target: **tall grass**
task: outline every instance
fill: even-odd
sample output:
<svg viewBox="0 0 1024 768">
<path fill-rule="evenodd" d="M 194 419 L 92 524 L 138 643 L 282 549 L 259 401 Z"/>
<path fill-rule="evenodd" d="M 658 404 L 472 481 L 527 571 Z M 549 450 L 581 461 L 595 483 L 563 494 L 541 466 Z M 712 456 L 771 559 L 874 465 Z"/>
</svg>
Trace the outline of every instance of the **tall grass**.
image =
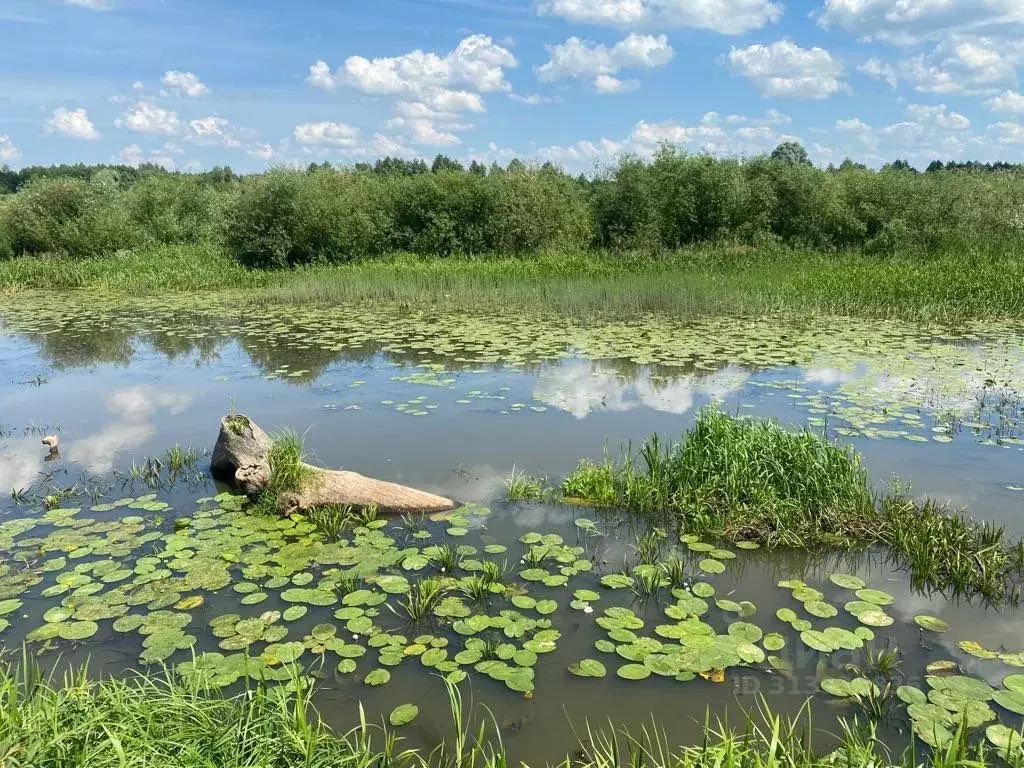
<svg viewBox="0 0 1024 768">
<path fill-rule="evenodd" d="M 883 258 L 852 254 L 833 255 L 705 245 L 670 254 L 657 255 L 568 252 L 546 252 L 526 257 L 433 258 L 399 255 L 341 265 L 314 265 L 292 270 L 252 270 L 243 268 L 222 251 L 205 246 L 165 246 L 102 258 L 19 258 L 0 262 L 0 291 L 85 289 L 128 295 L 233 291 L 232 301 L 244 304 L 351 304 L 368 303 L 481 311 L 496 306 L 573 315 L 631 315 L 658 311 L 678 316 L 791 314 L 866 316 L 952 322 L 977 318 L 1003 318 L 1024 316 L 1024 259 L 995 246 L 925 258 Z"/>
<path fill-rule="evenodd" d="M 314 470 L 305 463 L 305 453 L 303 437 L 288 428 L 273 434 L 271 447 L 267 454 L 270 471 L 268 482 L 260 494 L 257 506 L 259 510 L 265 513 L 276 513 L 278 509 L 278 499 L 282 494 L 299 491 L 305 483 L 310 482 L 315 476 Z"/>
<path fill-rule="evenodd" d="M 619 507 L 647 517 L 673 516 L 680 533 L 692 532 L 785 547 L 804 548 L 819 546 L 861 547 L 873 544 L 888 545 L 898 565 L 906 567 L 917 586 L 962 595 L 979 595 L 992 603 L 1019 601 L 1024 571 L 1024 542 L 1009 540 L 1003 528 L 951 513 L 930 500 L 920 504 L 898 493 L 880 494 L 871 487 L 859 455 L 810 431 L 788 431 L 772 420 L 736 419 L 715 409 L 705 409 L 681 441 L 664 444 L 655 434 L 636 452 L 627 451 L 621 462 L 584 460 L 561 484 L 561 493 L 571 501 Z"/>
<path fill-rule="evenodd" d="M 178 681 L 170 671 L 166 676 L 92 681 L 82 672 L 68 672 L 61 680 L 42 676 L 28 659 L 20 668 L 0 667 L 0 764 L 7 768 L 321 768 L 505 768 L 511 763 L 494 719 L 467 706 L 458 687 L 448 684 L 451 734 L 430 750 L 401 749 L 401 737 L 384 725 L 371 725 L 360 705 L 358 725 L 338 734 L 322 723 L 313 705 L 313 689 L 299 676 L 287 687 L 268 688 L 258 684 L 232 697 Z M 612 723 L 600 728 L 585 722 L 573 731 L 580 745 L 572 756 L 552 754 L 548 764 L 568 768 L 746 768 L 842 766 L 848 768 L 990 765 L 1001 759 L 1012 768 L 1024 765 L 1020 749 L 1005 755 L 972 740 L 961 730 L 948 746 L 921 759 L 914 745 L 898 751 L 881 743 L 871 722 L 841 721 L 842 732 L 831 738 L 835 748 L 817 751 L 810 745 L 822 735 L 814 730 L 809 705 L 791 719 L 775 715 L 761 698 L 738 729 L 706 715 L 703 742 L 677 747 L 656 722 L 633 733 Z"/>
</svg>

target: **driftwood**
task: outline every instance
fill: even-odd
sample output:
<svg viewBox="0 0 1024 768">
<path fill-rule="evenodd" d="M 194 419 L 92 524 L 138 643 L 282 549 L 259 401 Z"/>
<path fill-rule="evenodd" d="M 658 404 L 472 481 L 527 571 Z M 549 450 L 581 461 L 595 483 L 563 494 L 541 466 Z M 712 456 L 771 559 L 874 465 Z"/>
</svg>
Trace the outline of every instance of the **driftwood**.
<svg viewBox="0 0 1024 768">
<path fill-rule="evenodd" d="M 453 509 L 457 504 L 446 498 L 392 483 L 369 478 L 353 472 L 323 469 L 306 464 L 310 474 L 298 491 L 281 493 L 277 499 L 278 510 L 283 514 L 302 512 L 329 505 L 339 505 L 360 508 L 375 506 L 383 513 L 431 513 Z M 272 443 L 270 437 L 256 424 L 242 414 L 232 414 L 222 419 L 218 438 L 211 461 L 211 472 L 216 478 L 233 484 L 249 496 L 258 496 L 268 487 L 271 471 L 268 456 Z"/>
</svg>

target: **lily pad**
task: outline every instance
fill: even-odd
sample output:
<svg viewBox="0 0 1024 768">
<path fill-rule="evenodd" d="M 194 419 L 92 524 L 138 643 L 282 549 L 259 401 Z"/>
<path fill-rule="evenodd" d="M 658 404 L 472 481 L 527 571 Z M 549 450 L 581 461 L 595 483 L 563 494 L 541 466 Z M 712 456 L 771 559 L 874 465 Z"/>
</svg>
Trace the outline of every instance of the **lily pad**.
<svg viewBox="0 0 1024 768">
<path fill-rule="evenodd" d="M 834 584 L 842 588 L 852 590 L 856 590 L 864 588 L 867 584 L 860 578 L 853 575 L 841 573 L 836 573 L 829 576 L 829 580 Z"/>
<path fill-rule="evenodd" d="M 651 670 L 642 664 L 628 664 L 618 668 L 617 673 L 618 677 L 629 680 L 640 680 L 645 679 L 651 675 Z"/>
<path fill-rule="evenodd" d="M 419 708 L 414 704 L 402 704 L 395 708 L 389 715 L 389 721 L 392 726 L 399 727 L 407 724 L 413 721 L 419 715 Z"/>
<path fill-rule="evenodd" d="M 606 667 L 599 661 L 588 658 L 569 666 L 569 671 L 573 674 L 580 677 L 585 677 L 602 678 L 606 676 Z"/>
<path fill-rule="evenodd" d="M 926 630 L 939 633 L 949 632 L 950 628 L 948 623 L 936 617 L 928 615 L 916 615 L 914 620 L 919 626 Z"/>
</svg>

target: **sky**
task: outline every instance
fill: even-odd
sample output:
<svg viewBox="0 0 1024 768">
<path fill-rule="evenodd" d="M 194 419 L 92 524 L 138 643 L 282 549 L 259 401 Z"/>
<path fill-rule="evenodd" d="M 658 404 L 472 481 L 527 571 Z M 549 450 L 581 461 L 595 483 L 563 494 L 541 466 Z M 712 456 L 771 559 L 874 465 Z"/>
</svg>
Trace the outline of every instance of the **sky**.
<svg viewBox="0 0 1024 768">
<path fill-rule="evenodd" d="M 745 157 L 768 151 L 783 140 L 801 141 L 816 164 L 840 163 L 846 157 L 875 166 L 902 157 L 922 168 L 934 159 L 1024 162 L 1024 91 L 1018 77 L 1024 58 L 1024 0 L 437 0 L 0 0 L 0 165 L 157 162 L 171 169 L 192 170 L 227 164 L 240 172 L 315 162 L 349 164 L 388 155 L 431 158 L 439 152 L 466 162 L 552 161 L 573 172 L 600 170 L 624 154 L 648 156 L 666 141 L 688 151 Z"/>
</svg>

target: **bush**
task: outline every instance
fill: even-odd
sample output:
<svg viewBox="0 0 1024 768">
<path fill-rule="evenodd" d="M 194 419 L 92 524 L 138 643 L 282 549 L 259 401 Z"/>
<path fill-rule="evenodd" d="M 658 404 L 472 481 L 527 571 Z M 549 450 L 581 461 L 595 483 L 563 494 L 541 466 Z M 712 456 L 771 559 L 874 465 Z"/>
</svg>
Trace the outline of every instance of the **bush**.
<svg viewBox="0 0 1024 768">
<path fill-rule="evenodd" d="M 0 211 L 0 239 L 7 241 L 9 250 L 15 255 L 52 253 L 78 257 L 92 256 L 115 252 L 139 244 L 139 240 L 132 228 L 117 190 L 101 184 L 96 186 L 84 180 L 59 178 L 33 181 L 15 195 Z"/>
</svg>

